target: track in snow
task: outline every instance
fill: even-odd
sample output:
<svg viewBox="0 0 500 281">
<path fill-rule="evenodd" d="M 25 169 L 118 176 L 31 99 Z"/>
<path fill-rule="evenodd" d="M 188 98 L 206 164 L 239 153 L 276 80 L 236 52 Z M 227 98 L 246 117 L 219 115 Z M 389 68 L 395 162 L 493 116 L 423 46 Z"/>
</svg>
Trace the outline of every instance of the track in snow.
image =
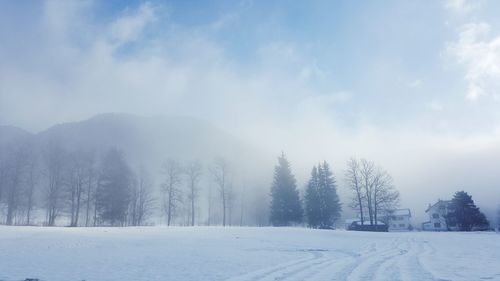
<svg viewBox="0 0 500 281">
<path fill-rule="evenodd" d="M 340 281 L 387 280 L 420 281 L 438 281 L 420 262 L 422 255 L 428 255 L 432 248 L 424 241 L 418 241 L 414 239 L 399 239 L 395 238 L 389 243 L 379 244 L 373 243 L 359 253 L 347 253 L 313 249 L 303 250 L 307 255 L 307 257 L 265 268 L 229 279 L 226 281 L 273 281 L 282 280 L 297 281 L 301 280 L 318 281 L 336 280 Z"/>
</svg>

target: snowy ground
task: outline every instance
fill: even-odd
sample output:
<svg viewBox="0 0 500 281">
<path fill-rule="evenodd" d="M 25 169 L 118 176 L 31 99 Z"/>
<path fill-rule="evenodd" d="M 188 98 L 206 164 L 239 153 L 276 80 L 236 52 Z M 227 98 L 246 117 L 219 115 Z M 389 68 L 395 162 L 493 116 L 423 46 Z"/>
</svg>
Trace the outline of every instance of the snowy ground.
<svg viewBox="0 0 500 281">
<path fill-rule="evenodd" d="M 23 280 L 27 278 L 38 278 L 45 281 L 168 280 L 226 280 L 236 281 L 259 280 L 464 280 L 500 280 L 500 233 L 376 233 L 318 230 L 295 228 L 235 228 L 208 227 L 182 228 L 178 227 L 126 228 L 77 228 L 0 227 L 0 281 Z"/>
</svg>

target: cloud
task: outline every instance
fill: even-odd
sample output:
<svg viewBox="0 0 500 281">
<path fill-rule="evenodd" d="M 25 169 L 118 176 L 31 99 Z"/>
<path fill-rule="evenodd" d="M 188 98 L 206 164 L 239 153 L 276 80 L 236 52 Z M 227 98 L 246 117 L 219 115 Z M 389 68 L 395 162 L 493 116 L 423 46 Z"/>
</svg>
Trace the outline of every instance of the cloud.
<svg viewBox="0 0 500 281">
<path fill-rule="evenodd" d="M 446 0 L 445 3 L 445 7 L 449 10 L 457 14 L 462 15 L 468 14 L 474 10 L 478 9 L 480 4 L 479 1 L 459 0 Z"/>
<path fill-rule="evenodd" d="M 413 81 L 409 83 L 409 87 L 414 88 L 416 88 L 422 85 L 422 83 L 423 83 L 421 79 L 417 79 L 413 80 Z"/>
<path fill-rule="evenodd" d="M 425 106 L 429 109 L 429 110 L 438 112 L 443 110 L 444 108 L 444 106 L 438 102 L 434 101 L 430 102 Z"/>
<path fill-rule="evenodd" d="M 144 2 L 146 3 L 141 4 L 137 11 L 133 11 L 133 13 L 121 17 L 114 21 L 109 27 L 109 32 L 112 39 L 119 45 L 132 41 L 136 40 L 147 25 L 153 22 L 156 18 L 154 10 L 152 6 L 149 2 Z"/>
<path fill-rule="evenodd" d="M 468 87 L 466 98 L 473 101 L 480 99 L 478 98 L 490 96 L 498 100 L 500 92 L 500 35 L 496 36 L 491 36 L 491 28 L 489 24 L 483 22 L 479 23 L 470 23 L 463 26 L 460 31 L 458 40 L 450 44 L 447 51 L 456 58 L 457 62 L 465 68 L 466 72 L 465 77 Z"/>
</svg>

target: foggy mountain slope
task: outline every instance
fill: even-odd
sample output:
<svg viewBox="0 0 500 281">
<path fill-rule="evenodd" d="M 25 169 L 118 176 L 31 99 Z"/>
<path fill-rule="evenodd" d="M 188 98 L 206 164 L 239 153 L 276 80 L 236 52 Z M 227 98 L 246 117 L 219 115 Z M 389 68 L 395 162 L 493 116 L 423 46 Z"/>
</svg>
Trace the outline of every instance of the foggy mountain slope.
<svg viewBox="0 0 500 281">
<path fill-rule="evenodd" d="M 117 148 L 123 151 L 132 165 L 139 165 L 149 167 L 158 170 L 162 161 L 168 158 L 172 158 L 182 161 L 189 161 L 197 159 L 205 163 L 209 163 L 218 157 L 222 157 L 233 164 L 243 158 L 254 167 L 263 165 L 254 165 L 263 158 L 263 153 L 227 133 L 214 127 L 210 123 L 189 117 L 165 116 L 144 117 L 130 114 L 114 113 L 108 113 L 95 116 L 85 121 L 59 124 L 37 134 L 37 141 L 42 144 L 53 141 L 58 142 L 69 148 L 76 148 L 86 151 L 90 150 L 101 151 L 111 148 Z"/>
<path fill-rule="evenodd" d="M 211 168 L 217 158 L 224 158 L 228 166 L 228 183 L 235 192 L 240 192 L 244 187 L 245 191 L 244 198 L 249 202 L 257 201 L 254 207 L 248 207 L 245 212 L 246 222 L 252 224 L 264 224 L 267 218 L 267 195 L 272 176 L 274 162 L 267 159 L 275 156 L 269 157 L 259 150 L 247 144 L 243 141 L 213 126 L 207 122 L 188 117 L 164 116 L 145 117 L 129 114 L 108 113 L 99 115 L 83 121 L 59 124 L 39 133 L 35 137 L 35 141 L 42 150 L 53 142 L 64 147 L 69 151 L 96 152 L 98 159 L 110 148 L 118 148 L 123 152 L 128 163 L 134 172 L 139 172 L 144 169 L 152 176 L 154 197 L 160 198 L 160 184 L 165 181 L 165 176 L 162 172 L 162 165 L 166 159 L 178 160 L 183 167 L 194 160 L 200 161 L 203 169 L 200 183 L 201 193 L 199 205 L 200 210 L 198 214 L 201 221 L 206 220 L 207 198 L 210 187 L 214 190 L 210 200 L 217 204 L 218 195 Z M 212 207 L 211 218 L 217 220 L 220 216 L 220 207 Z M 162 212 L 158 208 L 152 218 L 158 222 L 163 222 L 161 218 Z M 234 215 L 233 222 L 237 219 Z"/>
<path fill-rule="evenodd" d="M 12 126 L 0 126 L 0 145 L 8 143 L 13 142 L 19 141 L 27 138 L 31 136 L 33 136 L 34 135 L 20 128 Z"/>
</svg>

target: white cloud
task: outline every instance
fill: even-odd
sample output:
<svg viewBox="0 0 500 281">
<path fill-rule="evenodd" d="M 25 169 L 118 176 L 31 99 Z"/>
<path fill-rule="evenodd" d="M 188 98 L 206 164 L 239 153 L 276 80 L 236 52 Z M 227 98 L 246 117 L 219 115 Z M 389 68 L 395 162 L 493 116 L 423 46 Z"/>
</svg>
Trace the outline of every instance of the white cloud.
<svg viewBox="0 0 500 281">
<path fill-rule="evenodd" d="M 434 101 L 430 101 L 432 102 L 429 102 L 426 106 L 429 110 L 438 112 L 443 110 L 444 108 L 444 107 L 441 103 Z"/>
<path fill-rule="evenodd" d="M 463 65 L 466 69 L 465 80 L 468 86 L 467 95 L 467 99 L 474 101 L 481 97 L 490 96 L 497 99 L 500 93 L 500 35 L 496 36 L 491 36 L 491 28 L 489 24 L 485 23 L 470 23 L 463 26 L 460 31 L 458 41 L 451 43 L 447 51 L 454 56 L 459 64 Z"/>
<path fill-rule="evenodd" d="M 413 81 L 409 83 L 409 87 L 414 88 L 416 88 L 422 85 L 422 83 L 423 83 L 421 79 L 417 79 L 413 80 Z"/>
<path fill-rule="evenodd" d="M 478 8 L 480 4 L 478 0 L 473 1 L 467 0 L 446 0 L 445 5 L 446 8 L 451 11 L 460 15 L 464 15 Z"/>
<path fill-rule="evenodd" d="M 116 41 L 117 44 L 121 44 L 136 40 L 146 26 L 155 20 L 156 16 L 154 10 L 152 6 L 149 2 L 145 2 L 140 6 L 138 10 L 133 13 L 129 15 L 123 16 L 119 18 L 114 22 L 110 25 L 109 31 L 112 39 Z"/>
</svg>

